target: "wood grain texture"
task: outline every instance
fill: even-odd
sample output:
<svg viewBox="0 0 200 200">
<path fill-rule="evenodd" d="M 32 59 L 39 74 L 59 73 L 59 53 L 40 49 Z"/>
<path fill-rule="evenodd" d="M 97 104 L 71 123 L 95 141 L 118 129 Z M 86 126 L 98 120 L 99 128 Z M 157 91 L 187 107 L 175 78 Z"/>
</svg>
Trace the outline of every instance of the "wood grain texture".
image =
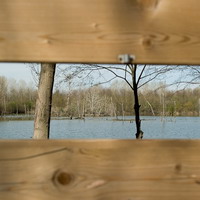
<svg viewBox="0 0 200 200">
<path fill-rule="evenodd" d="M 60 199 L 75 200 L 158 200 L 184 200 L 189 199 L 196 200 L 200 200 L 200 140 L 145 140 L 143 141 L 131 140 L 52 140 L 48 141 L 44 140 L 22 140 L 20 141 L 0 141 L 0 199 L 7 200 L 16 200 L 20 199 L 25 200 L 56 200 Z"/>
<path fill-rule="evenodd" d="M 152 63 L 191 64 L 200 64 L 200 14 L 199 10 L 200 4 L 200 0 L 99 0 L 21 0 L 0 0 L 0 61 L 47 62 L 64 62 L 119 63 L 118 55 L 123 54 L 131 54 L 136 56 L 135 63 L 144 63 L 148 64 Z"/>
</svg>

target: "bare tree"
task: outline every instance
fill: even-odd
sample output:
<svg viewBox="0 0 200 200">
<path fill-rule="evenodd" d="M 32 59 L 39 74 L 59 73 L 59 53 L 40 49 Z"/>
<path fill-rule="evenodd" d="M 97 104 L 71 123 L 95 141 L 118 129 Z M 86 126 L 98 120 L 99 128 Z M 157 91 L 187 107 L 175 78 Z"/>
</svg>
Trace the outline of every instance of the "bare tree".
<svg viewBox="0 0 200 200">
<path fill-rule="evenodd" d="M 200 85 L 200 66 L 184 65 L 185 66 L 180 66 L 177 68 L 176 69 L 177 73 L 176 77 L 172 82 L 172 83 L 166 85 L 166 87 L 175 86 L 176 86 L 176 88 L 180 90 L 180 89 L 184 89 L 192 85 Z"/>
<path fill-rule="evenodd" d="M 49 138 L 50 121 L 51 109 L 52 98 L 52 94 L 54 79 L 56 64 L 44 63 L 42 63 L 41 66 L 40 78 L 39 82 L 38 95 L 36 103 L 35 117 L 34 128 L 34 134 L 33 138 L 36 139 L 45 139 Z"/>
<path fill-rule="evenodd" d="M 139 65 L 135 64 L 117 65 L 108 65 L 88 64 L 82 65 L 71 65 L 67 71 L 61 70 L 67 80 L 70 76 L 70 80 L 74 79 L 78 83 L 77 79 L 81 79 L 83 83 L 87 82 L 92 86 L 101 84 L 105 84 L 110 82 L 117 78 L 123 80 L 129 87 L 133 91 L 134 103 L 134 108 L 136 128 L 136 135 L 135 133 L 137 139 L 142 139 L 143 135 L 143 131 L 141 129 L 140 110 L 140 106 L 138 94 L 138 90 L 143 86 L 155 79 L 160 77 L 160 78 L 164 76 L 166 72 L 168 72 L 175 69 L 175 66 L 165 66 Z M 108 77 L 108 71 L 110 75 Z M 95 79 L 93 78 L 95 73 Z"/>
<path fill-rule="evenodd" d="M 37 87 L 39 86 L 40 71 L 41 69 L 41 64 L 37 63 L 26 63 L 26 65 L 30 70 L 32 77 L 36 88 Z"/>
<path fill-rule="evenodd" d="M 6 113 L 6 101 L 7 95 L 8 85 L 7 81 L 5 77 L 0 76 L 0 114 L 2 115 Z"/>
</svg>

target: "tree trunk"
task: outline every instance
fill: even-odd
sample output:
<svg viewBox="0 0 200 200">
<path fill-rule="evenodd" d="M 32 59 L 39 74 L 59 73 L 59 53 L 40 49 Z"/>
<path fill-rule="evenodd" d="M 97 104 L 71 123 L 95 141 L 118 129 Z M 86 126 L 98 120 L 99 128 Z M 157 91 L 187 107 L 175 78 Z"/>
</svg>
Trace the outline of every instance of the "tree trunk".
<svg viewBox="0 0 200 200">
<path fill-rule="evenodd" d="M 133 87 L 135 105 L 134 103 L 135 116 L 136 130 L 137 131 L 135 135 L 136 135 L 136 139 L 142 139 L 143 137 L 143 131 L 141 129 L 140 111 L 140 107 L 138 95 L 138 87 L 136 79 L 136 75 L 137 65 L 135 65 L 133 70 L 132 73 Z"/>
<path fill-rule="evenodd" d="M 56 64 L 44 63 L 42 63 L 41 66 L 40 78 L 39 82 L 38 95 L 36 103 L 35 117 L 34 128 L 34 134 L 33 138 L 36 139 L 48 139 L 49 137 L 50 123 L 51 110 L 52 98 L 52 94 L 54 79 L 55 70 Z"/>
<path fill-rule="evenodd" d="M 142 139 L 143 137 L 143 132 L 141 131 L 141 127 L 140 112 L 140 106 L 138 96 L 138 92 L 136 88 L 134 91 L 134 96 L 135 102 L 134 107 L 135 113 L 135 117 L 136 129 L 137 131 L 135 135 L 136 135 L 136 139 Z"/>
</svg>

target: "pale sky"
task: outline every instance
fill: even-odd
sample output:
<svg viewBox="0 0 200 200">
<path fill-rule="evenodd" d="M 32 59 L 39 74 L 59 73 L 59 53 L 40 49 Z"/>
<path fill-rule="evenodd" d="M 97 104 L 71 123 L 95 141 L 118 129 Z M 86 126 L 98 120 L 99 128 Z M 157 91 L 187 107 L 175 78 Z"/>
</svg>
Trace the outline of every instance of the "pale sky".
<svg viewBox="0 0 200 200">
<path fill-rule="evenodd" d="M 4 76 L 8 79 L 15 79 L 17 81 L 23 80 L 29 85 L 36 86 L 36 83 L 31 73 L 31 71 L 27 63 L 0 63 L 0 76 Z M 166 80 L 166 82 L 171 80 L 178 75 L 176 72 L 175 74 L 171 74 L 171 77 L 166 77 L 165 82 Z M 193 85 L 193 87 L 196 87 L 198 85 Z"/>
<path fill-rule="evenodd" d="M 33 82 L 33 78 L 30 70 L 28 66 L 28 64 L 22 63 L 0 63 L 0 76 L 4 76 L 8 79 L 15 79 L 16 81 L 23 80 L 28 83 Z"/>
</svg>

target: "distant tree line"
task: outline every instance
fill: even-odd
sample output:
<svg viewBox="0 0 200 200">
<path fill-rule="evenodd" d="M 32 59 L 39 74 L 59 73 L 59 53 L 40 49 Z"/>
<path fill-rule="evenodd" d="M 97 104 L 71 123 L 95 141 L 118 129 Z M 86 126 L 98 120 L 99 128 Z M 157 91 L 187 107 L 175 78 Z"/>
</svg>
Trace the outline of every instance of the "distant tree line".
<svg viewBox="0 0 200 200">
<path fill-rule="evenodd" d="M 54 91 L 53 95 L 52 112 L 52 116 L 64 116 L 72 118 L 83 118 L 87 116 L 93 117 L 102 116 L 112 116 L 116 117 L 121 116 L 133 115 L 133 109 L 134 104 L 132 92 L 129 88 L 118 81 L 108 87 L 98 86 L 87 88 L 74 89 L 72 88 L 67 92 L 58 90 Z M 156 116 L 200 116 L 200 88 L 186 89 L 175 91 L 167 89 L 163 83 L 160 87 L 155 87 L 151 84 L 144 87 L 139 93 L 141 108 L 141 115 Z M 4 77 L 0 77 L 0 115 L 19 114 L 34 115 L 36 96 L 37 95 L 36 88 L 29 86 L 23 81 L 19 82 L 13 81 L 12 83 Z M 154 88 L 160 88 L 155 90 Z"/>
<path fill-rule="evenodd" d="M 23 81 L 17 82 L 15 80 L 9 81 L 4 77 L 0 76 L 0 115 L 15 114 L 32 114 L 34 113 L 35 105 L 36 94 L 36 90 L 31 87 L 27 86 L 26 82 Z"/>
<path fill-rule="evenodd" d="M 132 91 L 125 87 L 119 89 L 111 87 L 107 88 L 100 86 L 96 86 L 91 88 L 86 89 L 74 90 L 69 93 L 63 93 L 57 90 L 53 96 L 53 103 L 52 114 L 55 116 L 64 116 L 77 117 L 81 118 L 87 116 L 112 116 L 116 117 L 121 116 L 133 115 L 133 98 Z M 200 88 L 190 89 L 186 89 L 178 91 L 174 91 L 165 89 L 155 90 L 148 87 L 139 92 L 139 95 L 141 107 L 141 115 L 145 116 L 200 116 Z"/>
</svg>

